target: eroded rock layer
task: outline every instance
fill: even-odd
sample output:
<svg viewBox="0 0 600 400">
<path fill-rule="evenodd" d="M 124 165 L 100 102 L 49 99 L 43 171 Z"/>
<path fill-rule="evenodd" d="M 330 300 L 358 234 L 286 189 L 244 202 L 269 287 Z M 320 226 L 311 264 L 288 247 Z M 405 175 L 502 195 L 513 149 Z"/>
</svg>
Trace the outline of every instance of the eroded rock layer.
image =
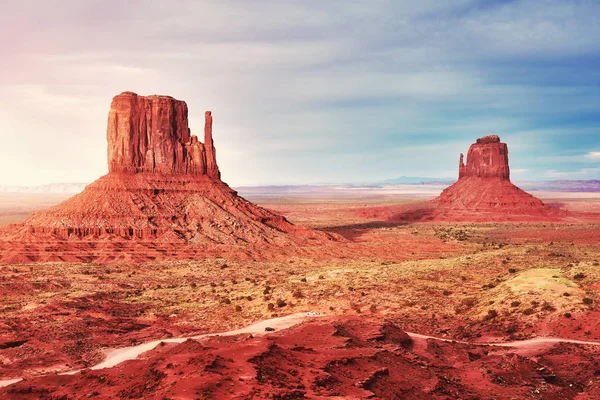
<svg viewBox="0 0 600 400">
<path fill-rule="evenodd" d="M 519 188 L 510 182 L 510 172 L 508 158 L 508 148 L 506 144 L 501 142 L 497 135 L 491 135 L 480 138 L 470 146 L 465 164 L 463 154 L 460 155 L 458 181 L 443 191 L 439 197 L 434 200 L 441 208 L 443 212 L 435 212 L 436 216 L 444 214 L 451 219 L 452 213 L 459 219 L 478 219 L 471 213 L 517 214 L 525 216 L 556 216 L 557 210 L 547 206 L 539 199 Z"/>
<path fill-rule="evenodd" d="M 129 91 L 113 98 L 109 114 L 107 132 L 109 173 L 86 187 L 83 192 L 48 210 L 36 213 L 22 223 L 0 230 L 0 262 L 61 261 L 84 261 L 107 262 L 118 260 L 142 261 L 218 255 L 217 246 L 229 246 L 246 255 L 263 246 L 288 246 L 301 243 L 308 239 L 328 239 L 332 236 L 292 225 L 283 217 L 251 203 L 240 197 L 221 180 L 212 135 L 212 113 L 206 111 L 204 144 L 189 132 L 187 103 L 165 96 L 139 96 Z"/>
<path fill-rule="evenodd" d="M 167 96 L 139 96 L 134 93 L 126 92 L 114 97 L 109 114 L 107 131 L 109 172 L 118 172 L 131 173 L 148 172 L 164 174 L 181 174 L 208 175 L 213 178 L 220 179 L 220 174 L 216 162 L 216 154 L 212 138 L 212 116 L 210 111 L 205 112 L 205 144 L 199 142 L 197 136 L 191 135 L 188 123 L 188 109 L 186 103 Z"/>
<path fill-rule="evenodd" d="M 468 163 L 464 165 L 464 157 L 461 153 L 459 167 L 459 179 L 468 177 L 487 178 L 498 178 L 502 180 L 509 180 L 508 148 L 506 144 L 500 142 L 500 139 L 496 134 L 477 139 L 476 143 L 470 146 L 467 157 Z"/>
</svg>

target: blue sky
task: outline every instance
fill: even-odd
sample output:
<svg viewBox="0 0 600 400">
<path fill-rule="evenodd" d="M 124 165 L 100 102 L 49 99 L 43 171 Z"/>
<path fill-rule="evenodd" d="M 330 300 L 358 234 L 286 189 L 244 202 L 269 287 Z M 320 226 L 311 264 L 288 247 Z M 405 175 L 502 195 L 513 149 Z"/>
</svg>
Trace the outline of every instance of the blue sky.
<svg viewBox="0 0 600 400">
<path fill-rule="evenodd" d="M 4 0 L 0 5 L 0 45 L 3 69 L 0 82 L 0 185 L 29 185 L 56 182 L 89 182 L 106 172 L 106 123 L 111 97 L 127 89 L 142 94 L 167 94 L 189 102 L 191 129 L 200 133 L 204 109 L 212 109 L 218 160 L 225 181 L 232 185 L 378 181 L 399 176 L 454 177 L 457 173 L 458 156 L 479 136 L 497 132 L 509 147 L 513 180 L 536 179 L 600 179 L 600 2 L 572 0 L 498 1 L 371 0 L 367 1 L 260 1 L 58 0 Z"/>
</svg>

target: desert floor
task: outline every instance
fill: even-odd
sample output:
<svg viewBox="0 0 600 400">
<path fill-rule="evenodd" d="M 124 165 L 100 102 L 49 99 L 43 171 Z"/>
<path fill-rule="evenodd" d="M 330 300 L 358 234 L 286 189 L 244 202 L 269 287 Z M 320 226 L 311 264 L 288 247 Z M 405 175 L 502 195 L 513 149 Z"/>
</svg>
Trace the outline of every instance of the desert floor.
<svg viewBox="0 0 600 400">
<path fill-rule="evenodd" d="M 524 398 L 592 398 L 600 386 L 600 348 L 590 345 L 557 343 L 540 347 L 534 355 L 518 350 L 486 354 L 476 344 L 523 340 L 543 336 L 600 343 L 600 193 L 533 193 L 547 203 L 572 211 L 574 217 L 562 222 L 463 223 L 433 222 L 404 223 L 378 218 L 381 211 L 434 197 L 437 188 L 412 191 L 363 189 L 351 193 L 332 190 L 271 195 L 257 192 L 247 194 L 248 199 L 285 215 L 290 221 L 340 235 L 350 252 L 319 252 L 272 261 L 228 259 L 184 260 L 140 265 L 59 263 L 0 266 L 0 380 L 23 377 L 27 380 L 0 390 L 14 398 L 79 398 L 67 395 L 79 385 L 95 396 L 103 396 L 102 379 L 115 379 L 114 397 L 190 398 L 272 396 L 280 393 L 364 398 L 369 391 L 382 398 L 390 391 L 367 361 L 354 369 L 344 364 L 345 378 L 317 365 L 341 360 L 344 356 L 325 352 L 341 345 L 330 327 L 335 326 L 372 357 L 384 357 L 369 340 L 369 325 L 383 332 L 391 325 L 405 332 L 459 341 L 464 344 L 415 337 L 414 347 L 385 351 L 402 351 L 401 362 L 378 359 L 380 365 L 392 364 L 384 374 L 392 384 L 396 363 L 427 362 L 436 372 L 420 378 L 416 367 L 413 377 L 439 386 L 445 373 L 450 381 L 440 393 L 420 387 L 418 392 L 404 388 L 404 398 L 511 398 L 503 395 Z M 94 380 L 52 375 L 56 381 L 45 381 L 47 374 L 91 367 L 103 361 L 107 349 L 130 346 L 149 341 L 237 329 L 262 320 L 308 311 L 320 313 L 323 317 L 288 330 L 303 342 L 308 331 L 316 334 L 324 347 L 314 350 L 321 355 L 311 361 L 319 379 L 285 371 L 261 382 L 262 369 L 275 343 L 283 349 L 287 339 L 283 331 L 247 345 L 247 335 L 238 340 L 254 349 L 239 370 L 224 366 L 220 376 L 235 376 L 232 386 L 209 386 L 178 385 L 163 369 L 149 391 L 126 391 L 139 381 L 126 381 L 127 371 L 95 370 Z M 19 222 L 32 212 L 63 200 L 67 195 L 0 195 L 0 224 Z M 369 387 L 350 392 L 342 382 L 358 370 L 371 368 Z M 198 355 L 189 342 L 153 350 L 147 359 L 174 357 L 169 351 Z M 332 375 L 336 383 L 317 385 L 324 371 Z M 283 350 L 279 359 L 290 365 L 300 362 Z M 550 379 L 538 369 L 555 369 Z M 57 385 L 66 385 L 62 393 L 50 390 Z M 514 368 L 509 377 L 498 371 Z"/>
</svg>

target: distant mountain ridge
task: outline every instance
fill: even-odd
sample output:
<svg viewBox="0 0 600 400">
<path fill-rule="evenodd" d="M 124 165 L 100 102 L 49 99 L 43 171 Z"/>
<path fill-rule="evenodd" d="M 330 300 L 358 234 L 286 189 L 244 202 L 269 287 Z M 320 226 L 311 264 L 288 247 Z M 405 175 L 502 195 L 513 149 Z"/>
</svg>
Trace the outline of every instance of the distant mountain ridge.
<svg viewBox="0 0 600 400">
<path fill-rule="evenodd" d="M 379 187 L 387 185 L 452 185 L 457 179 L 446 178 L 412 177 L 402 176 L 397 178 L 366 184 L 344 184 L 292 185 L 253 185 L 247 186 L 243 185 L 236 188 L 246 193 L 254 193 L 258 188 L 262 192 L 271 192 L 274 194 L 291 193 L 307 191 L 316 191 L 328 187 L 334 187 L 338 189 L 364 187 Z M 550 181 L 516 181 L 515 184 L 525 190 L 536 191 L 579 192 L 600 192 L 600 180 L 554 180 Z M 0 193 L 57 193 L 74 194 L 82 191 L 89 183 L 52 183 L 52 184 L 33 186 L 0 186 Z"/>
<path fill-rule="evenodd" d="M 0 186 L 0 193 L 78 193 L 82 191 L 89 183 L 54 183 L 50 184 L 35 186 Z"/>
<path fill-rule="evenodd" d="M 518 185 L 533 191 L 548 191 L 571 192 L 600 192 L 600 180 L 553 180 L 551 181 L 525 181 L 517 182 Z"/>
<path fill-rule="evenodd" d="M 457 179 L 448 177 L 444 178 L 419 177 L 418 177 L 402 176 L 399 177 L 385 180 L 380 182 L 383 184 L 450 184 L 454 183 Z"/>
</svg>

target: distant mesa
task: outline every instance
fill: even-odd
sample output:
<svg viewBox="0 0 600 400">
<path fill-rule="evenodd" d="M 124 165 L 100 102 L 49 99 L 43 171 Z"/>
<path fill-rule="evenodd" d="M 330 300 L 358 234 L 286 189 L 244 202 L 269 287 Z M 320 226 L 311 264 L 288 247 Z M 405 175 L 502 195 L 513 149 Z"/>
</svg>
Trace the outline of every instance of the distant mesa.
<svg viewBox="0 0 600 400">
<path fill-rule="evenodd" d="M 532 215 L 546 214 L 555 210 L 545 205 L 541 200 L 513 185 L 510 181 L 510 173 L 507 144 L 501 142 L 498 135 L 489 135 L 478 139 L 468 150 L 466 163 L 463 154 L 460 155 L 459 164 L 459 177 L 458 181 L 443 191 L 439 197 L 433 201 L 446 211 L 490 212 L 511 214 Z"/>
<path fill-rule="evenodd" d="M 210 111 L 205 112 L 204 143 L 193 135 L 188 125 L 188 109 L 186 103 L 168 96 L 140 96 L 130 91 L 114 97 L 109 111 L 107 132 L 108 152 L 108 174 L 91 183 L 80 193 L 62 203 L 47 210 L 35 213 L 22 223 L 0 229 L 0 262 L 13 263 L 36 261 L 86 261 L 106 263 L 119 260 L 142 261 L 189 258 L 221 255 L 224 250 L 248 258 L 265 247 L 293 249 L 296 244 L 306 244 L 308 239 L 332 239 L 331 235 L 291 224 L 284 217 L 246 201 L 221 180 L 212 133 L 213 117 Z"/>
</svg>

